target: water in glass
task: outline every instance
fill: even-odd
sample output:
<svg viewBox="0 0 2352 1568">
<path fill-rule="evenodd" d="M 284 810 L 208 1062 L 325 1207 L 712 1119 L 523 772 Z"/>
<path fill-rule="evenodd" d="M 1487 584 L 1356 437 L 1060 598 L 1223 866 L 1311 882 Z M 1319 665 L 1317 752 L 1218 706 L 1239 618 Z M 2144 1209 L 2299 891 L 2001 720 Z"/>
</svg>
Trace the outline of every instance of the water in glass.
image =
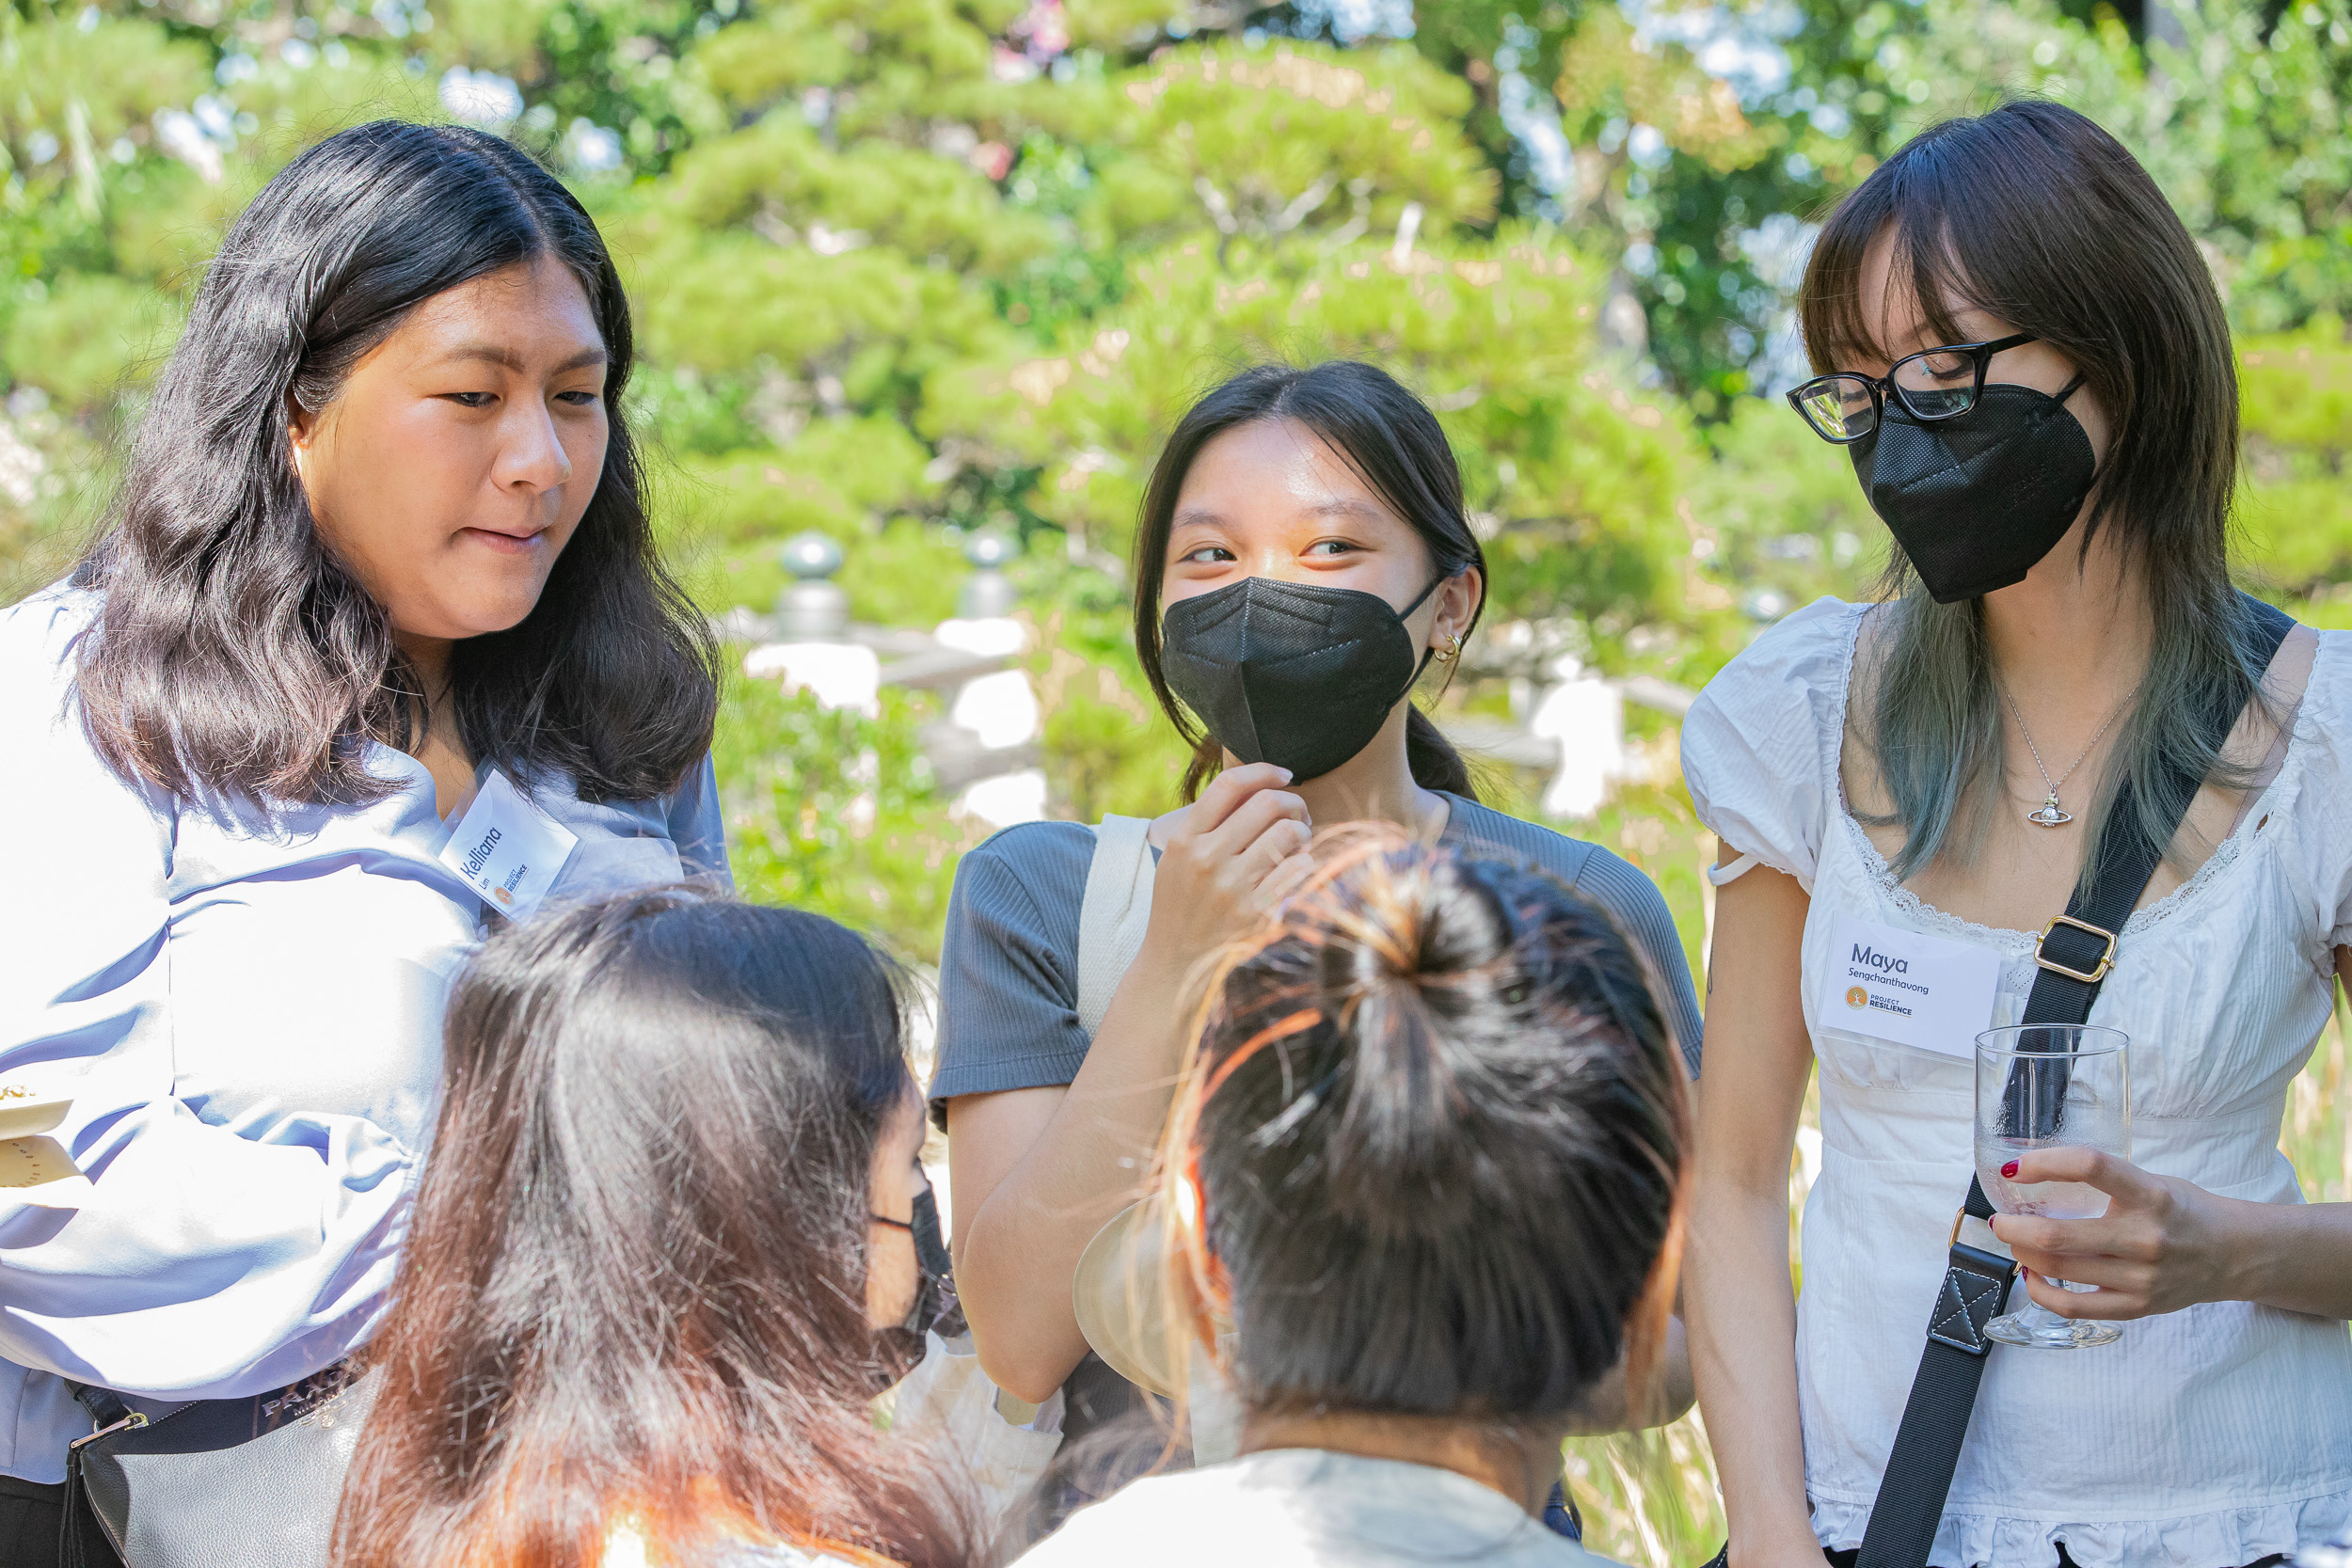
<svg viewBox="0 0 2352 1568">
<path fill-rule="evenodd" d="M 2084 1147 L 2128 1160 L 2131 1135 L 2126 1037 L 2121 1031 L 2092 1025 L 2022 1025 L 1990 1031 L 1978 1037 L 1975 1152 L 1979 1179 L 1990 1202 L 1998 1212 L 2069 1219 L 2096 1218 L 2106 1212 L 2107 1195 L 2086 1183 L 2072 1181 L 2020 1182 L 2002 1174 L 2007 1165 L 2039 1150 Z M 1987 1337 L 2034 1348 L 2080 1348 L 2113 1343 L 2122 1334 L 2113 1323 L 2068 1319 L 2028 1301 L 2016 1311 L 1992 1321 Z M 2088 1290 L 2053 1279 L 2051 1283 L 2072 1290 Z"/>
</svg>

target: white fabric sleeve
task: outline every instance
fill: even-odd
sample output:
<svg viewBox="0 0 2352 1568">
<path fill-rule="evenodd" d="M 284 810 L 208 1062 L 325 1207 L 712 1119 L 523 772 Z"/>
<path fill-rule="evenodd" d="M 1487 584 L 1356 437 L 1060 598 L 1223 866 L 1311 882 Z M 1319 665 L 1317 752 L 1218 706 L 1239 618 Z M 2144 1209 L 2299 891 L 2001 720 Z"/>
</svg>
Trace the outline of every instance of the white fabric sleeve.
<svg viewBox="0 0 2352 1568">
<path fill-rule="evenodd" d="M 71 698 L 72 648 L 88 606 L 45 595 L 0 613 L 0 816 L 8 825 L 7 897 L 0 911 L 0 1080 L 73 1096 L 74 1106 L 55 1132 L 94 1184 L 80 1208 L 33 1207 L 0 1186 L 0 1357 L 28 1367 L 158 1400 L 234 1397 L 276 1387 L 336 1361 L 381 1315 L 407 1219 L 414 1153 L 400 1138 L 368 1119 L 273 1103 L 223 1126 L 177 1096 L 174 990 L 173 910 L 168 895 L 179 808 L 163 791 L 124 783 L 91 750 Z M 257 1055 L 347 1050 L 332 1017 L 314 1017 L 300 1037 L 247 1040 Z M 418 974 L 418 1005 L 438 1004 L 444 976 Z M 364 945 L 373 933 L 358 924 L 326 937 Z M 211 895 L 237 899 L 234 883 Z"/>
<path fill-rule="evenodd" d="M 2285 827 L 2294 834 L 2293 849 L 2286 857 L 2290 873 L 2305 878 L 2312 924 L 2326 935 L 2326 949 L 2314 958 L 2325 968 L 2333 968 L 2335 948 L 2352 946 L 2352 814 L 2343 807 L 2352 790 L 2352 632 L 2321 630 L 2303 698 L 2296 711 L 2286 768 L 2301 775 Z M 2240 830 L 2251 834 L 2276 811 L 2272 796 L 2264 797 L 2255 822 Z"/>
<path fill-rule="evenodd" d="M 1839 799 L 1836 768 L 1855 606 L 1824 597 L 1768 629 L 1708 683 L 1684 721 L 1680 748 L 1685 779 L 1699 817 L 1739 855 L 1794 877 L 1810 895 L 1822 840 Z"/>
<path fill-rule="evenodd" d="M 981 1370 L 970 1333 L 947 1340 L 934 1329 L 926 1333 L 924 1357 L 892 1391 L 891 1437 L 946 1450 L 959 1462 L 960 1479 L 991 1531 L 1000 1527 L 1030 1494 L 1060 1447 L 1063 1395 L 1058 1389 L 1025 1421 L 1016 1423 L 1005 1414 L 1002 1391 Z"/>
</svg>

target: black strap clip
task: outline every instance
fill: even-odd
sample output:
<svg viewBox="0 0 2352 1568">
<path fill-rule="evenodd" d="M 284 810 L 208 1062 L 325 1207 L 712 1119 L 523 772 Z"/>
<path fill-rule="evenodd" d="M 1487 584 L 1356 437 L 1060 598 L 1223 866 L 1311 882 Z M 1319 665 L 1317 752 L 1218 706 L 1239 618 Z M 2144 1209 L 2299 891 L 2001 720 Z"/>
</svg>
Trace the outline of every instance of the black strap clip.
<svg viewBox="0 0 2352 1568">
<path fill-rule="evenodd" d="M 1981 1358 L 1991 1348 L 1984 1332 L 1991 1320 L 2004 1308 L 2017 1267 L 2013 1259 L 1957 1240 L 1958 1231 L 1966 1215 L 1964 1210 L 1956 1220 L 1947 1259 L 1947 1269 L 1928 1330 L 1929 1339 Z"/>
</svg>

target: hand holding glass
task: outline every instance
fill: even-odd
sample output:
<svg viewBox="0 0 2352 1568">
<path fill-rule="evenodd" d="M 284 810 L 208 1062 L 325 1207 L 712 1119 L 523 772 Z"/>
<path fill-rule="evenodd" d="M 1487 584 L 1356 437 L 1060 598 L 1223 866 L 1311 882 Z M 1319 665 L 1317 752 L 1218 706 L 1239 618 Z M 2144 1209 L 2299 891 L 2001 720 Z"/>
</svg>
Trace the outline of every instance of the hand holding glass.
<svg viewBox="0 0 2352 1568">
<path fill-rule="evenodd" d="M 1988 1199 L 1999 1213 L 2091 1219 L 2106 1213 L 2108 1195 L 2086 1183 L 2068 1181 L 2019 1182 L 2006 1174 L 2027 1153 L 2057 1148 L 2090 1148 L 2129 1160 L 2130 1115 L 2126 1035 L 2116 1029 L 2093 1025 L 2026 1024 L 1991 1030 L 1977 1037 L 1975 1146 L 1978 1176 Z M 2072 1321 L 2028 1300 L 2021 1309 L 1993 1320 L 1985 1333 L 1995 1340 L 2037 1348 L 2072 1349 L 2113 1343 L 2122 1334 L 2113 1323 Z M 2048 1282 L 2072 1291 L 2063 1280 Z"/>
</svg>

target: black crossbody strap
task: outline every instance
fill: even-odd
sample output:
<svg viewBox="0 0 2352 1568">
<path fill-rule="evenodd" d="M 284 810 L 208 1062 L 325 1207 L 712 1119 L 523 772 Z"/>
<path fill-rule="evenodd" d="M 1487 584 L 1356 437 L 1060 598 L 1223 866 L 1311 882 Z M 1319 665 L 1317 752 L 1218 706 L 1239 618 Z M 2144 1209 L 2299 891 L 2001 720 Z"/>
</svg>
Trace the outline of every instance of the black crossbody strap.
<svg viewBox="0 0 2352 1568">
<path fill-rule="evenodd" d="M 75 1399 L 90 1414 L 95 1427 L 110 1426 L 125 1418 L 131 1413 L 130 1408 L 114 1391 L 94 1386 L 69 1382 L 67 1386 Z"/>
<path fill-rule="evenodd" d="M 1973 1175 L 1963 1208 L 1955 1220 L 1946 1273 L 1928 1327 L 1928 1338 L 1857 1560 L 1856 1568 L 1926 1568 L 1992 1344 L 1983 1335 L 1989 1321 L 2005 1310 L 2017 1268 L 2012 1259 L 1961 1240 L 1964 1219 L 1989 1220 L 1994 1212 Z M 2159 842 L 2127 830 L 2137 809 L 2128 780 L 2119 792 L 2095 849 L 2097 867 L 2087 900 L 2079 888 L 2065 913 L 2047 927 L 2035 952 L 2038 970 L 2022 1022 L 2085 1023 L 2114 958 L 2119 935 L 2161 860 L 2162 851 L 2203 781 L 2181 776 L 2171 781 L 2165 807 L 2170 826 Z M 2247 600 L 2256 632 L 2249 665 L 2265 671 L 2295 622 L 2273 606 Z M 2236 721 L 2233 711 L 2205 716 L 2217 747 Z"/>
</svg>

